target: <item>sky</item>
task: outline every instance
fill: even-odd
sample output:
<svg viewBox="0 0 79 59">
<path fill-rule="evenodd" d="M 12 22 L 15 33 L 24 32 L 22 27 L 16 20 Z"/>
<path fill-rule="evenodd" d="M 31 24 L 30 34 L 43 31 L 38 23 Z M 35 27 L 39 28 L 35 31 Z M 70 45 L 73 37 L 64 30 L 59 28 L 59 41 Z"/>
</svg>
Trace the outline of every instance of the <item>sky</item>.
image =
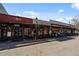
<svg viewBox="0 0 79 59">
<path fill-rule="evenodd" d="M 61 21 L 62 22 L 69 23 L 69 22 L 74 16 L 79 15 L 79 3 L 2 3 L 5 8 L 9 14 L 15 15 L 18 16 L 27 17 L 32 18 L 36 18 L 37 16 L 38 19 L 45 20 L 47 21 L 51 19 L 52 20 Z"/>
</svg>

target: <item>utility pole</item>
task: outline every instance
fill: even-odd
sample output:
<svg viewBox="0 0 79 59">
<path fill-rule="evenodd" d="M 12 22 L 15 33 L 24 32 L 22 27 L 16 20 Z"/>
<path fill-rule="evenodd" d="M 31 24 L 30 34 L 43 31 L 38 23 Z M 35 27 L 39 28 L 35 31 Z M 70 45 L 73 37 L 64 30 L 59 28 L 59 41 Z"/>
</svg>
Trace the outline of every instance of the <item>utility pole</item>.
<svg viewBox="0 0 79 59">
<path fill-rule="evenodd" d="M 50 33 L 50 38 L 52 38 L 52 37 L 51 34 L 52 36 L 52 31 L 51 24 L 50 24 L 49 35 Z"/>
<path fill-rule="evenodd" d="M 35 42 L 37 40 L 38 32 L 38 18 L 36 16 L 35 22 L 36 20 L 35 29 Z"/>
</svg>

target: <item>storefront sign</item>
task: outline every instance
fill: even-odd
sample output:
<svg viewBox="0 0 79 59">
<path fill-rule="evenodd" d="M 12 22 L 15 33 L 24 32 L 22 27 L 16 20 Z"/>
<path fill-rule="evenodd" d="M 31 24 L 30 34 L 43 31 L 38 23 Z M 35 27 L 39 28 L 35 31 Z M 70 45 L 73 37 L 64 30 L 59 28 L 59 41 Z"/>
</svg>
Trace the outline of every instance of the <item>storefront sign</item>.
<svg viewBox="0 0 79 59">
<path fill-rule="evenodd" d="M 21 18 L 16 18 L 17 21 L 21 21 Z"/>
</svg>

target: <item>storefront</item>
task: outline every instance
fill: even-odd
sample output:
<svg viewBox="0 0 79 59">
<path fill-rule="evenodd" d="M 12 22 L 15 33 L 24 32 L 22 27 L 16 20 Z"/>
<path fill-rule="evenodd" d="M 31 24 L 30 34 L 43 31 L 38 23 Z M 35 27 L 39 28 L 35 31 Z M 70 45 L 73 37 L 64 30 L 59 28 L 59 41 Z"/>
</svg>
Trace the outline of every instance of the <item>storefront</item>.
<svg viewBox="0 0 79 59">
<path fill-rule="evenodd" d="M 50 38 L 50 36 L 53 37 L 60 32 L 63 32 L 61 31 L 71 34 L 72 32 L 72 35 L 74 31 L 74 27 L 72 27 L 68 24 L 66 24 L 59 22 L 54 21 L 53 23 L 52 21 L 50 22 L 36 19 L 32 19 L 23 17 L 16 16 L 3 14 L 0 14 L 0 41 L 7 41 L 8 40 L 17 41 L 27 39 L 25 40 L 29 39 L 33 39 L 46 38 Z"/>
<path fill-rule="evenodd" d="M 34 18 L 33 23 L 37 28 L 36 29 L 37 34 L 37 38 L 46 38 L 50 37 L 49 30 L 50 32 L 50 22 L 37 19 L 35 19 Z"/>
<path fill-rule="evenodd" d="M 31 29 L 32 19 L 28 18 L 21 17 L 15 16 L 10 15 L 0 14 L 0 41 L 13 40 L 11 41 L 22 40 L 24 39 L 24 36 L 29 36 L 30 38 L 31 33 Z M 29 25 L 29 26 L 28 27 L 28 25 Z"/>
<path fill-rule="evenodd" d="M 32 39 L 34 35 L 34 29 L 32 24 L 28 24 L 23 26 L 24 35 L 24 39 Z"/>
<path fill-rule="evenodd" d="M 8 40 L 8 37 L 9 39 L 12 35 L 12 28 L 10 24 L 5 23 L 1 23 L 0 26 L 0 40 Z"/>
</svg>

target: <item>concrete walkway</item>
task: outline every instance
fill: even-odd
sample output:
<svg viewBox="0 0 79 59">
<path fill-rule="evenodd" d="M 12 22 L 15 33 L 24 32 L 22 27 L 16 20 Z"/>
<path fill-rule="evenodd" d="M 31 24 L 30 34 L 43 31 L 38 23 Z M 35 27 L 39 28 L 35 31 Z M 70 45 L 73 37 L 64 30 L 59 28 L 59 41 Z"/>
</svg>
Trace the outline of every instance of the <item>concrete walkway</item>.
<svg viewBox="0 0 79 59">
<path fill-rule="evenodd" d="M 68 40 L 58 41 L 59 40 L 53 41 L 53 38 L 51 41 L 50 39 L 45 41 L 42 41 L 38 42 L 38 41 L 31 43 L 32 42 L 28 43 L 30 42 L 26 43 L 26 41 L 20 42 L 6 43 L 4 43 L 0 44 L 0 55 L 7 55 L 5 56 L 14 55 L 12 56 L 16 55 L 21 56 L 19 55 L 26 56 L 47 56 L 45 55 L 50 56 L 54 56 L 54 55 L 58 56 L 56 55 L 61 56 L 59 55 L 68 56 L 72 56 L 77 55 L 75 56 L 79 55 L 79 36 L 73 36 L 72 39 Z"/>
</svg>

